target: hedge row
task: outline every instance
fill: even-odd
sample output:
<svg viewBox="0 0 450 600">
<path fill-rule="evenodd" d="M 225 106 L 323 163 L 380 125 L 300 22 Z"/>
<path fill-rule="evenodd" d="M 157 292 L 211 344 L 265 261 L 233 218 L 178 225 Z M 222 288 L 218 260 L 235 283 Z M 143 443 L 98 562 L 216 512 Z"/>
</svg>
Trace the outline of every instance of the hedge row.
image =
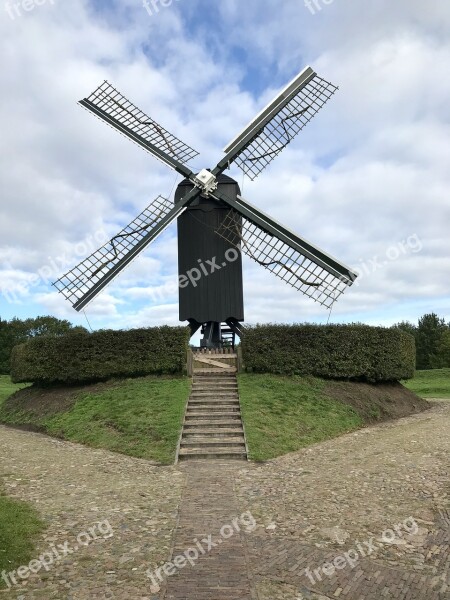
<svg viewBox="0 0 450 600">
<path fill-rule="evenodd" d="M 415 369 L 415 342 L 411 335 L 398 330 L 360 325 L 332 325 L 328 326 L 308 325 L 266 325 L 247 328 L 242 341 L 243 364 L 246 370 L 263 373 L 310 375 L 328 379 L 342 379 L 375 382 L 392 381 L 413 378 Z"/>
<path fill-rule="evenodd" d="M 44 337 L 35 338 L 14 348 L 11 361 L 11 376 L 14 383 L 33 382 L 45 384 L 58 383 L 70 384 L 101 381 L 116 377 L 135 377 L 153 374 L 168 374 L 181 373 L 185 368 L 190 332 L 188 327 L 160 327 L 125 331 L 102 330 L 91 334 L 87 333 L 74 334 L 56 338 Z"/>
</svg>

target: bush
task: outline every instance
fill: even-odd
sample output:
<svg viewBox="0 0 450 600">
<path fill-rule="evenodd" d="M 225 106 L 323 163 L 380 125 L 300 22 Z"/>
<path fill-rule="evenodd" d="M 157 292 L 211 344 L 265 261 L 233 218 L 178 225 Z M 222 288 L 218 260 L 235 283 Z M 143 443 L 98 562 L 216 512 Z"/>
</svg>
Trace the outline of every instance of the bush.
<svg viewBox="0 0 450 600">
<path fill-rule="evenodd" d="M 71 384 L 101 381 L 116 377 L 136 377 L 154 374 L 171 374 L 184 372 L 190 333 L 188 328 L 161 327 L 126 331 L 103 330 L 90 334 L 85 333 L 73 334 L 57 338 L 43 337 L 36 338 L 14 348 L 11 361 L 11 376 L 14 383 L 33 382 L 45 384 L 62 383 Z"/>
<path fill-rule="evenodd" d="M 415 369 L 415 342 L 412 336 L 399 330 L 361 325 L 332 325 L 328 326 L 310 325 L 266 325 L 247 328 L 242 340 L 243 363 L 246 370 L 262 373 L 310 375 L 327 379 L 342 379 L 374 382 L 393 381 L 413 378 Z"/>
<path fill-rule="evenodd" d="M 57 337 L 74 333 L 87 332 L 86 328 L 79 326 L 73 326 L 68 320 L 61 320 L 51 316 L 40 316 L 35 318 L 30 318 L 23 320 L 14 318 L 9 321 L 5 321 L 0 318 L 0 374 L 10 374 L 11 368 L 10 364 L 12 351 L 15 346 L 26 342 L 34 337 L 47 336 Z"/>
</svg>

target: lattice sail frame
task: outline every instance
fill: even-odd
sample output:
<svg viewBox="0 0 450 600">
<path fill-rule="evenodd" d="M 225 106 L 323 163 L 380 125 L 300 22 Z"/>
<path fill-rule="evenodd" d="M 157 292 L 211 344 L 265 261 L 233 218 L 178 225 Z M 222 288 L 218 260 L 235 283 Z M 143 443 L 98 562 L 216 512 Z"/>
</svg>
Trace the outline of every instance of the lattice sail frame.
<svg viewBox="0 0 450 600">
<path fill-rule="evenodd" d="M 234 210 L 230 210 L 216 232 L 221 237 L 286 283 L 323 306 L 330 309 L 351 283 L 330 273 L 321 266 L 284 242 L 269 234 Z"/>
<path fill-rule="evenodd" d="M 132 103 L 107 81 L 104 81 L 86 100 L 88 101 L 106 113 L 113 119 L 130 130 L 136 135 L 145 141 L 150 143 L 173 158 L 184 164 L 197 157 L 199 153 L 169 132 Z"/>
<path fill-rule="evenodd" d="M 73 306 L 87 294 L 103 277 L 107 273 L 135 248 L 141 241 L 173 208 L 173 203 L 166 198 L 160 196 L 135 219 L 116 236 L 74 268 L 59 279 L 53 284 Z"/>
<path fill-rule="evenodd" d="M 338 87 L 316 75 L 313 79 L 306 84 L 272 119 L 264 128 L 240 153 L 234 160 L 238 167 L 252 180 L 256 179 L 261 172 L 282 152 L 323 107 L 337 91 Z"/>
</svg>

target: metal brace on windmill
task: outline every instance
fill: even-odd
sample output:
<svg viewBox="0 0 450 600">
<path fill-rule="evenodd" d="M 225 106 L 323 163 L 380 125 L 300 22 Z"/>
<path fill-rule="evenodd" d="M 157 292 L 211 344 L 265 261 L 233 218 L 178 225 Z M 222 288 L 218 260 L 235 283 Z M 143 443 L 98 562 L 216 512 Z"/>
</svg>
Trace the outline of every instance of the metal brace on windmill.
<svg viewBox="0 0 450 600">
<path fill-rule="evenodd" d="M 178 224 L 179 319 L 189 323 L 193 336 L 201 327 L 203 348 L 221 347 L 227 334 L 242 336 L 244 313 L 242 266 L 242 252 L 296 289 L 327 308 L 331 308 L 340 295 L 353 283 L 357 275 L 340 262 L 278 223 L 241 197 L 238 183 L 223 173 L 235 162 L 252 181 L 274 160 L 337 91 L 337 87 L 321 78 L 308 66 L 225 148 L 225 155 L 215 168 L 195 173 L 186 165 L 199 154 L 162 127 L 135 106 L 106 81 L 80 104 L 184 177 L 176 190 L 174 202 L 160 196 L 133 221 L 106 244 L 53 284 L 72 304 L 77 311 L 82 310 L 133 260 L 177 218 Z"/>
</svg>

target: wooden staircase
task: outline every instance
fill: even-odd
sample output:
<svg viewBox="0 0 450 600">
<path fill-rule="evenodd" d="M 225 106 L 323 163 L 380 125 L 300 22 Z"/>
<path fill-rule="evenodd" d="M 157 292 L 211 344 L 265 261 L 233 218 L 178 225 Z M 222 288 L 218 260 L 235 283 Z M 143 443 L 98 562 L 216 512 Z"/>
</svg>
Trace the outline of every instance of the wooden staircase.
<svg viewBox="0 0 450 600">
<path fill-rule="evenodd" d="M 237 355 L 232 352 L 208 351 L 193 352 L 193 382 L 191 395 L 188 402 L 177 457 L 178 461 L 211 459 L 234 460 L 247 460 L 247 450 L 244 430 L 241 417 L 237 378 Z"/>
</svg>

